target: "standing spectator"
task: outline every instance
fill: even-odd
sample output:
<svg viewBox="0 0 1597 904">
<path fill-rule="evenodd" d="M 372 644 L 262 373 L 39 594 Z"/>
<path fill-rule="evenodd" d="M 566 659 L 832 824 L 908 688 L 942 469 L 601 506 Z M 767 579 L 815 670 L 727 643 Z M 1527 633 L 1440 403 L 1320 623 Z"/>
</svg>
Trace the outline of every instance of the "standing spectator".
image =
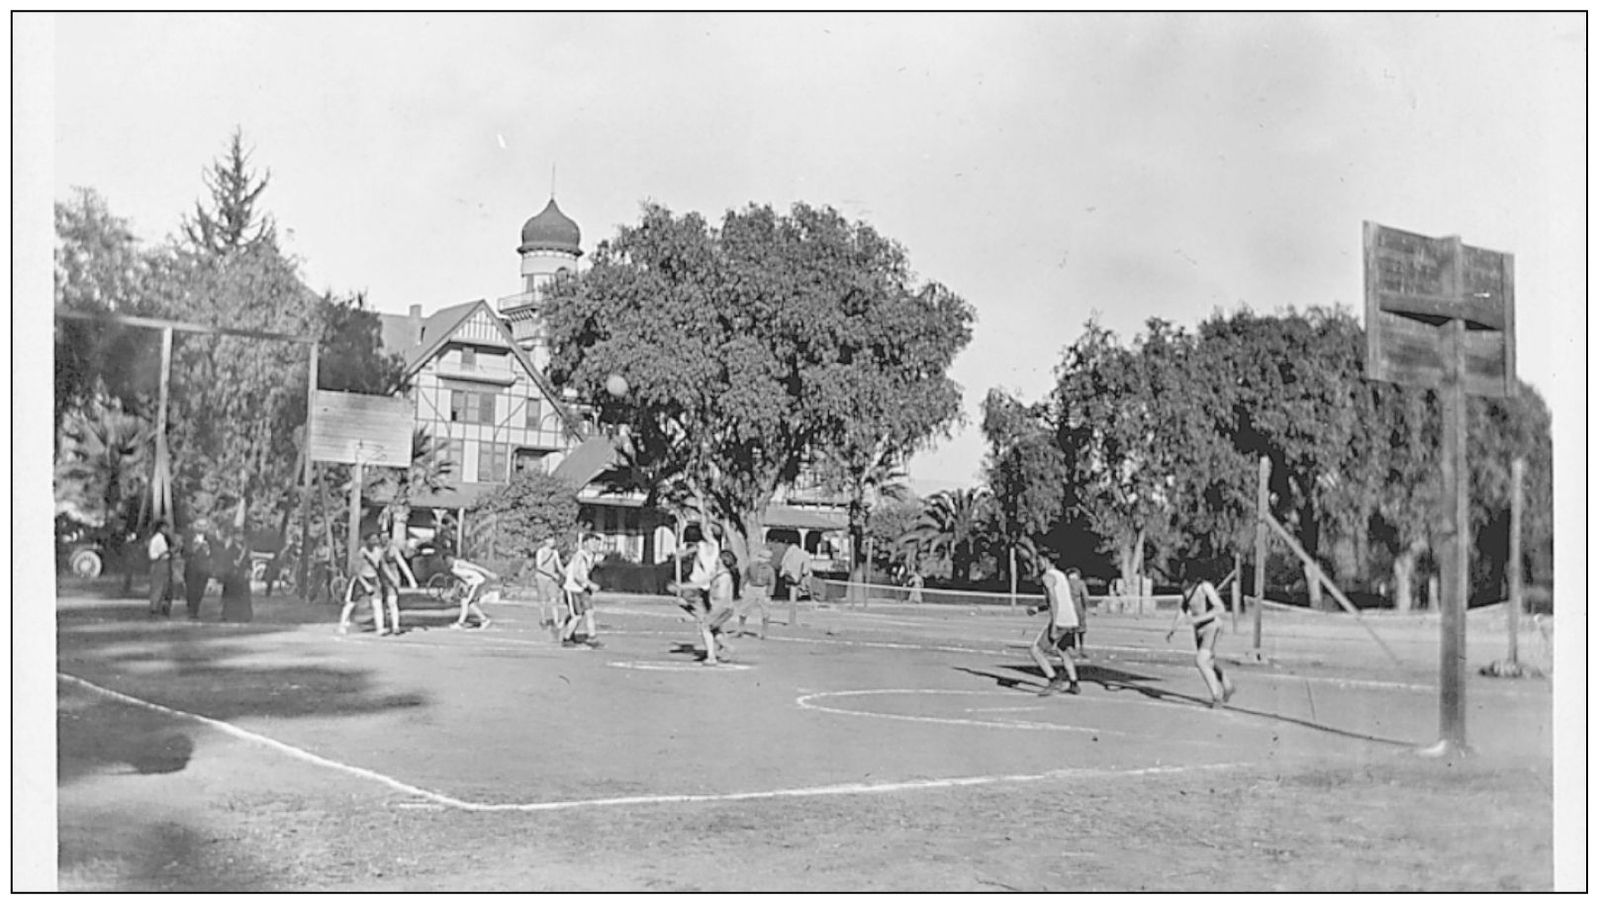
<svg viewBox="0 0 1597 904">
<path fill-rule="evenodd" d="M 907 583 L 909 588 L 908 601 L 913 604 L 924 603 L 923 593 L 924 583 L 924 578 L 921 573 L 917 569 L 910 574 Z"/>
<path fill-rule="evenodd" d="M 173 570 L 172 560 L 173 544 L 165 519 L 158 519 L 148 542 L 150 615 L 169 616 L 171 611 Z"/>
<path fill-rule="evenodd" d="M 250 583 L 251 560 L 249 546 L 241 529 L 228 530 L 222 550 L 221 563 L 217 565 L 213 557 L 213 567 L 218 567 L 222 574 L 222 620 L 226 622 L 245 623 L 252 621 L 253 616 Z"/>
<path fill-rule="evenodd" d="M 562 584 L 564 571 L 555 537 L 551 536 L 544 539 L 534 554 L 534 579 L 540 606 L 540 627 L 550 630 L 555 640 L 559 640 L 563 617 L 561 613 L 563 600 Z"/>
<path fill-rule="evenodd" d="M 1088 596 L 1087 589 L 1079 568 L 1071 567 L 1065 571 L 1072 602 L 1075 606 L 1077 617 L 1076 646 L 1076 657 L 1085 660 L 1090 658 L 1084 647 Z"/>
<path fill-rule="evenodd" d="M 775 568 L 770 564 L 771 554 L 768 548 L 761 546 L 755 549 L 752 562 L 748 567 L 741 594 L 735 605 L 738 620 L 737 637 L 745 636 L 745 625 L 748 615 L 757 608 L 760 615 L 760 628 L 757 639 L 765 639 L 769 623 L 769 606 L 777 578 Z"/>
<path fill-rule="evenodd" d="M 797 543 L 789 546 L 785 552 L 780 565 L 781 575 L 786 584 L 790 601 L 796 600 L 800 595 L 810 596 L 810 579 L 813 569 L 812 556 Z"/>
<path fill-rule="evenodd" d="M 202 519 L 191 528 L 190 536 L 185 546 L 184 585 L 188 617 L 192 620 L 200 620 L 203 599 L 207 591 L 212 572 L 213 549 L 206 530 L 206 524 Z"/>
</svg>

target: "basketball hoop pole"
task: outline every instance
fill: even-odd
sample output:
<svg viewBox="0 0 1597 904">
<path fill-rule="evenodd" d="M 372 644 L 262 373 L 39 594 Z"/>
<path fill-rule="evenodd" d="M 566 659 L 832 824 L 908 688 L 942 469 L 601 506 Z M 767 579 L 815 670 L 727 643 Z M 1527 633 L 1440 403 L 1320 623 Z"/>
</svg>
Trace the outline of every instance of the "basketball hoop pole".
<svg viewBox="0 0 1597 904">
<path fill-rule="evenodd" d="M 315 399 L 318 386 L 319 347 L 312 343 L 309 348 L 307 403 L 307 416 L 303 440 L 304 448 L 304 463 L 302 505 L 302 529 L 300 551 L 298 559 L 298 586 L 306 601 L 312 598 L 308 584 L 308 573 L 311 545 L 311 510 L 314 463 L 310 448 L 315 418 Z"/>
<path fill-rule="evenodd" d="M 355 458 L 350 500 L 347 542 L 347 554 L 348 570 L 351 575 L 356 573 L 360 546 L 359 539 L 361 512 L 361 502 L 364 462 L 359 453 L 364 444 L 358 444 Z"/>
<path fill-rule="evenodd" d="M 1440 668 L 1440 746 L 1460 753 L 1466 749 L 1464 698 L 1464 667 L 1469 558 L 1468 540 L 1469 530 L 1467 443 L 1467 403 L 1464 384 L 1464 320 L 1455 318 L 1446 325 L 1446 369 L 1441 393 L 1442 411 L 1442 464 L 1447 552 L 1442 568 Z"/>
</svg>

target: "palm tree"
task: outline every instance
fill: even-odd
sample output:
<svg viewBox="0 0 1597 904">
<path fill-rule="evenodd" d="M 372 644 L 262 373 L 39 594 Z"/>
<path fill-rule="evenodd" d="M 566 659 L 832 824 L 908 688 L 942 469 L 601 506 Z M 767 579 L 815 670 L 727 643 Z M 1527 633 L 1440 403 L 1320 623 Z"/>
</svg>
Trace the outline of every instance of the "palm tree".
<svg viewBox="0 0 1597 904">
<path fill-rule="evenodd" d="M 968 583 L 971 565 L 977 551 L 987 511 L 993 497 L 986 487 L 979 488 L 942 491 L 930 497 L 920 520 L 905 536 L 902 542 L 931 554 L 945 556 L 951 560 L 955 582 Z"/>
<path fill-rule="evenodd" d="M 902 500 L 908 495 L 907 476 L 899 449 L 883 436 L 860 455 L 848 458 L 832 457 L 822 459 L 819 468 L 822 481 L 828 488 L 846 496 L 851 546 L 851 582 L 857 584 L 865 580 L 864 569 L 869 566 L 865 546 L 866 531 L 871 510 L 883 499 Z"/>
<path fill-rule="evenodd" d="M 122 401 L 100 395 L 66 414 L 62 422 L 53 477 L 57 511 L 66 511 L 102 529 L 107 553 L 112 559 L 121 561 L 124 541 L 134 527 L 128 512 L 148 483 L 153 451 L 154 426 L 145 419 L 124 409 Z M 124 587 L 131 587 L 132 572 L 125 573 Z"/>
</svg>

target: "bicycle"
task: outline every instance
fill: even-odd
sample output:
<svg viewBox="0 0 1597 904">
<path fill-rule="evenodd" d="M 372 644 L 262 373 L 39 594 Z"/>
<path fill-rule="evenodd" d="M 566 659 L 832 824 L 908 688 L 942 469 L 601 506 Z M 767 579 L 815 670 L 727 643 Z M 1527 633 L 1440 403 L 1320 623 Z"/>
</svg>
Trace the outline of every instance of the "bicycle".
<svg viewBox="0 0 1597 904">
<path fill-rule="evenodd" d="M 351 580 L 342 562 L 324 562 L 313 564 L 308 579 L 307 600 L 314 603 L 322 600 L 324 593 L 327 603 L 342 604 L 350 587 Z"/>
<path fill-rule="evenodd" d="M 428 594 L 436 600 L 448 604 L 458 604 L 466 591 L 466 583 L 450 572 L 439 572 L 431 576 L 426 583 L 425 588 Z"/>
</svg>

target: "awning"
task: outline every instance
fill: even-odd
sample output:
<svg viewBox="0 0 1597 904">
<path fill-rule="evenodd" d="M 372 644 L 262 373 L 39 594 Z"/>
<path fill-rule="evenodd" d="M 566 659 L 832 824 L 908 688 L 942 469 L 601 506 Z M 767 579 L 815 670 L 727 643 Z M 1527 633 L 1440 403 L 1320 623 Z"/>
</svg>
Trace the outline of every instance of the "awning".
<svg viewBox="0 0 1597 904">
<path fill-rule="evenodd" d="M 570 452 L 553 471 L 553 475 L 563 479 L 577 487 L 585 487 L 601 474 L 620 463 L 620 454 L 608 436 L 596 435 L 585 440 Z"/>
</svg>

